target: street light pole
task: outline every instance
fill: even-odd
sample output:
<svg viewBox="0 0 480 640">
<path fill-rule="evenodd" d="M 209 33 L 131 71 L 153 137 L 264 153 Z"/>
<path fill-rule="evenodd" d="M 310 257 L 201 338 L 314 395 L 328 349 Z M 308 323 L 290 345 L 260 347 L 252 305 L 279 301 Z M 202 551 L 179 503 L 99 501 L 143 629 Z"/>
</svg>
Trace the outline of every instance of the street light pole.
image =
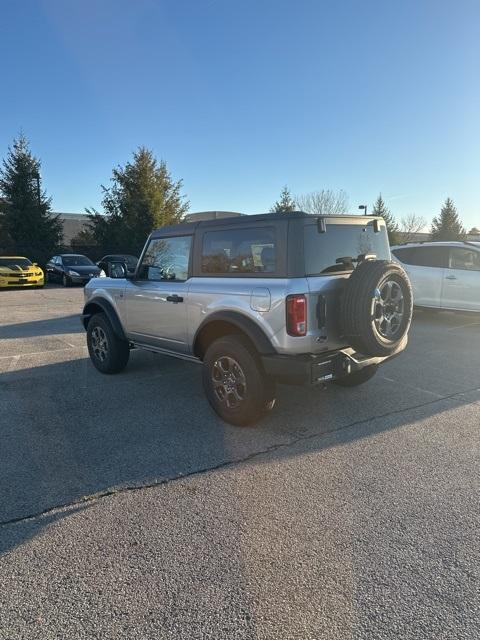
<svg viewBox="0 0 480 640">
<path fill-rule="evenodd" d="M 367 215 L 367 205 L 359 205 L 359 207 L 358 207 L 360 210 L 364 210 L 364 215 Z"/>
</svg>

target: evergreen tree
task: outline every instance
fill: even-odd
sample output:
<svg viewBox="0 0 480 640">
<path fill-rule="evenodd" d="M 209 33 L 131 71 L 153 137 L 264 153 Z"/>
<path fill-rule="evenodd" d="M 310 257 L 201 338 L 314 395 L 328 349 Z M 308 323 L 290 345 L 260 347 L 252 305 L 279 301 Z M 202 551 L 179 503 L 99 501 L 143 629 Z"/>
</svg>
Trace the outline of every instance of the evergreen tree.
<svg viewBox="0 0 480 640">
<path fill-rule="evenodd" d="M 390 244 L 391 245 L 399 244 L 400 240 L 399 229 L 397 222 L 386 205 L 380 193 L 373 207 L 372 215 L 383 217 L 385 221 Z"/>
<path fill-rule="evenodd" d="M 455 206 L 453 202 L 450 198 L 447 198 L 438 217 L 434 217 L 432 221 L 431 232 L 431 239 L 435 241 L 452 240 L 461 240 L 465 238 L 466 234 L 465 229 L 461 223 Z"/>
<path fill-rule="evenodd" d="M 270 211 L 272 213 L 291 213 L 297 210 L 295 202 L 287 186 L 285 186 L 281 192 L 280 198 L 272 207 Z"/>
<path fill-rule="evenodd" d="M 122 167 L 115 168 L 112 173 L 112 186 L 108 188 L 102 185 L 103 195 L 102 203 L 104 215 L 93 209 L 87 209 L 90 219 L 90 233 L 96 244 L 108 251 L 117 251 L 139 253 L 148 235 L 153 229 L 182 221 L 189 207 L 189 203 L 181 193 L 182 181 L 173 182 L 164 161 L 157 161 L 151 150 L 141 147 L 133 155 L 133 160 Z"/>
<path fill-rule="evenodd" d="M 8 250 L 44 264 L 57 249 L 62 240 L 63 226 L 59 217 L 51 214 L 51 200 L 41 188 L 40 168 L 42 163 L 30 152 L 28 141 L 22 133 L 14 142 L 0 168 L 0 193 L 3 197 L 0 212 L 0 224 L 4 240 L 8 245 Z"/>
</svg>

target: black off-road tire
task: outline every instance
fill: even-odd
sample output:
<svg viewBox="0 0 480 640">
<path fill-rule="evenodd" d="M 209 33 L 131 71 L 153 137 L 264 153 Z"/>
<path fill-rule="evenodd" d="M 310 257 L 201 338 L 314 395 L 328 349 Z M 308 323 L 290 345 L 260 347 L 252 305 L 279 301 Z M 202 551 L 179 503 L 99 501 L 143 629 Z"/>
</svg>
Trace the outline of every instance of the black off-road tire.
<svg viewBox="0 0 480 640">
<path fill-rule="evenodd" d="M 90 357 L 95 367 L 101 372 L 107 374 L 114 374 L 123 370 L 126 366 L 128 362 L 130 353 L 129 343 L 121 339 L 116 336 L 110 322 L 104 313 L 99 313 L 92 316 L 89 321 L 87 329 L 87 344 Z M 100 338 L 105 345 L 105 348 L 100 348 Z"/>
<path fill-rule="evenodd" d="M 395 352 L 405 337 L 411 324 L 413 304 L 412 288 L 407 275 L 401 266 L 393 262 L 385 261 L 367 260 L 360 263 L 349 278 L 344 291 L 341 308 L 341 320 L 344 336 L 348 344 L 362 354 L 376 356 L 388 356 Z M 395 289 L 399 288 L 403 297 L 401 318 L 398 322 L 398 327 L 394 335 L 388 337 L 382 334 L 378 328 L 375 321 L 378 316 L 379 310 L 383 303 L 380 294 L 391 281 Z"/>
<path fill-rule="evenodd" d="M 205 393 L 210 404 L 214 410 L 225 422 L 237 426 L 245 426 L 252 425 L 259 421 L 275 405 L 275 384 L 264 372 L 261 363 L 255 350 L 247 339 L 240 335 L 226 335 L 214 341 L 207 349 L 203 363 L 203 384 Z M 237 369 L 232 362 L 237 364 L 246 384 L 233 385 L 243 398 L 237 406 L 227 407 L 226 400 L 222 402 L 219 396 L 218 388 L 214 384 L 214 377 L 225 367 L 235 373 Z M 231 400 L 236 400 L 235 395 L 228 394 Z"/>
<path fill-rule="evenodd" d="M 372 378 L 376 373 L 378 369 L 378 365 L 377 364 L 367 366 L 360 370 L 338 379 L 333 382 L 339 386 L 346 387 L 355 387 L 360 385 L 366 382 Z"/>
</svg>

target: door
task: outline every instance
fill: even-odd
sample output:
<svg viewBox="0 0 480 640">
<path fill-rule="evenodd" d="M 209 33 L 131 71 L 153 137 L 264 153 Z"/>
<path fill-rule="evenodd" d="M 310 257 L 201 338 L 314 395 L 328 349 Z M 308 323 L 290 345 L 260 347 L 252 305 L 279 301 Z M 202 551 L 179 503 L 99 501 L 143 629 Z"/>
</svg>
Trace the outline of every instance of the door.
<svg viewBox="0 0 480 640">
<path fill-rule="evenodd" d="M 126 320 L 128 336 L 134 341 L 182 353 L 188 353 L 187 310 L 189 282 L 189 271 L 192 236 L 179 236 L 175 237 L 152 238 L 142 258 L 136 280 L 129 280 L 125 291 L 126 305 Z"/>
<path fill-rule="evenodd" d="M 450 247 L 449 265 L 445 272 L 442 306 L 446 308 L 463 310 L 480 311 L 480 251 L 475 248 L 465 247 Z"/>
<path fill-rule="evenodd" d="M 415 305 L 422 306 L 440 308 L 442 303 L 442 291 L 444 280 L 444 273 L 448 263 L 448 246 L 442 245 L 435 246 L 429 245 L 423 246 L 409 247 L 404 250 L 394 250 L 394 254 L 400 259 L 408 275 L 412 285 L 414 302 Z"/>
</svg>

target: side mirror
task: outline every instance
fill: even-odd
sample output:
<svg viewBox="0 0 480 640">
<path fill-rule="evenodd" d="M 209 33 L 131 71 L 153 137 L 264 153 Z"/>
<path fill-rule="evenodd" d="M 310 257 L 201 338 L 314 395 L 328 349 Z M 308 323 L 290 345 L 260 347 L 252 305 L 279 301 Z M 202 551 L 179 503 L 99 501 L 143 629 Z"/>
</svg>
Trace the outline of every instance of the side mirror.
<svg viewBox="0 0 480 640">
<path fill-rule="evenodd" d="M 33 262 L 33 266 L 38 266 L 38 263 L 37 262 Z"/>
<path fill-rule="evenodd" d="M 108 262 L 108 271 L 107 275 L 111 278 L 118 278 L 116 279 L 126 278 L 128 272 L 126 263 L 120 262 Z"/>
</svg>

